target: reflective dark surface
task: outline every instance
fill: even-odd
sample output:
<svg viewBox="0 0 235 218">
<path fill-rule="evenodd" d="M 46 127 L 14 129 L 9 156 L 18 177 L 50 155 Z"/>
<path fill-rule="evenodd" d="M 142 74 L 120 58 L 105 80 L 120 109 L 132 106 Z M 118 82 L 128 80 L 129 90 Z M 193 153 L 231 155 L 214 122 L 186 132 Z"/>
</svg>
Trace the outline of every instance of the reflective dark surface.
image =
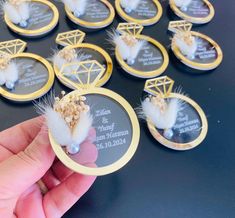
<svg viewBox="0 0 235 218">
<path fill-rule="evenodd" d="M 222 47 L 224 54 L 224 59 L 221 65 L 215 70 L 209 72 L 196 74 L 178 61 L 170 51 L 170 63 L 164 75 L 168 75 L 176 81 L 176 86 L 182 85 L 184 91 L 202 107 L 209 121 L 209 131 L 206 139 L 201 145 L 192 150 L 184 152 L 178 152 L 167 149 L 155 141 L 148 130 L 145 123 L 141 121 L 141 138 L 139 147 L 133 159 L 121 170 L 113 174 L 98 178 L 93 186 L 83 198 L 65 214 L 63 218 L 164 218 L 235 218 L 235 144 L 234 140 L 235 128 L 234 118 L 235 104 L 235 74 L 234 56 L 235 46 L 233 42 L 235 37 L 234 14 L 235 1 L 213 1 L 216 12 L 215 18 L 208 24 L 192 28 L 193 30 L 201 32 L 211 37 Z M 139 106 L 145 81 L 127 75 L 114 60 L 115 66 L 113 75 L 105 87 L 117 92 L 127 99 L 133 107 Z M 37 116 L 32 104 L 13 104 L 0 97 L 0 130 L 4 129 L 27 119 Z M 56 48 L 55 38 L 57 33 L 72 29 L 72 23 L 66 19 L 62 3 L 53 1 L 60 10 L 60 24 L 49 36 L 36 40 L 28 39 L 28 51 L 47 57 L 53 53 L 51 48 Z M 144 29 L 143 34 L 148 35 L 156 39 L 169 49 L 170 41 L 167 31 L 168 22 L 173 19 L 178 20 L 170 11 L 167 0 L 162 3 L 164 13 L 162 19 L 155 25 Z M 96 32 L 88 33 L 86 37 L 86 42 L 97 44 L 112 54 L 114 54 L 106 40 L 107 36 L 104 29 Z M 5 24 L 1 22 L 1 32 L 0 37 L 1 41 L 12 39 L 18 36 L 7 29 Z M 69 91 L 56 80 L 54 88 L 58 94 L 62 90 Z M 117 15 L 114 23 L 108 29 L 116 27 L 121 20 Z"/>
</svg>

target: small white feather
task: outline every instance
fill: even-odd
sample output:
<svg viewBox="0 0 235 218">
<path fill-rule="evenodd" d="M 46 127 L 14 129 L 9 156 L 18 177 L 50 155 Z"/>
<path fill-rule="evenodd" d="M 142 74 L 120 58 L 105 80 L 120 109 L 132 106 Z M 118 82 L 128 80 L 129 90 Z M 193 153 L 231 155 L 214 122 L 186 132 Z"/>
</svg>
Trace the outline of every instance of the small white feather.
<svg viewBox="0 0 235 218">
<path fill-rule="evenodd" d="M 80 114 L 80 118 L 78 123 L 74 128 L 72 136 L 74 144 L 79 145 L 86 139 L 92 126 L 93 120 L 93 119 L 89 112 L 85 113 L 84 112 Z"/>
<path fill-rule="evenodd" d="M 167 108 L 165 112 L 163 113 L 161 113 L 161 111 L 159 107 L 155 105 L 147 98 L 142 102 L 142 108 L 144 116 L 148 119 L 159 129 L 170 129 L 175 125 L 177 118 L 178 113 L 180 110 L 182 106 L 182 102 L 178 99 L 171 99 L 167 104 Z"/>
<path fill-rule="evenodd" d="M 5 76 L 6 82 L 9 82 L 14 84 L 19 78 L 19 72 L 17 64 L 13 62 L 10 62 L 8 66 L 5 70 L 4 72 Z"/>
<path fill-rule="evenodd" d="M 186 11 L 188 6 L 191 4 L 192 0 L 174 0 L 175 4 L 177 7 L 181 8 L 181 10 Z"/>
<path fill-rule="evenodd" d="M 30 17 L 30 7 L 28 2 L 22 2 L 19 6 L 18 11 L 20 15 L 22 20 L 25 21 L 27 21 Z"/>
<path fill-rule="evenodd" d="M 136 10 L 141 0 L 121 0 L 120 3 L 122 7 L 123 8 L 128 12 L 130 12 Z"/>
<path fill-rule="evenodd" d="M 176 45 L 180 50 L 182 54 L 186 56 L 190 59 L 193 59 L 197 50 L 198 46 L 198 43 L 195 37 L 193 35 L 191 39 L 192 41 L 191 45 L 187 44 L 184 40 L 183 37 L 178 37 L 177 34 L 176 34 L 173 39 Z"/>
<path fill-rule="evenodd" d="M 77 15 L 81 15 L 80 16 L 85 14 L 87 3 L 89 1 L 85 0 L 62 0 L 63 2 L 70 11 L 77 14 Z"/>
<path fill-rule="evenodd" d="M 53 108 L 55 96 L 51 91 L 51 94 L 44 98 L 43 98 L 38 102 L 34 102 L 34 104 L 38 113 L 44 115 L 45 117 L 46 123 L 49 130 L 56 142 L 62 146 L 65 146 L 67 151 L 71 154 L 76 154 L 80 149 L 80 144 L 88 137 L 89 131 L 92 125 L 93 119 L 89 111 L 86 113 L 84 112 L 80 114 L 80 118 L 76 126 L 75 126 L 72 131 L 60 113 L 56 112 Z"/>
<path fill-rule="evenodd" d="M 139 53 L 146 43 L 146 41 L 142 40 L 137 40 L 136 44 L 134 46 L 130 46 L 127 44 L 126 44 L 121 35 L 116 32 L 112 33 L 109 33 L 110 38 L 111 36 L 112 42 L 116 47 L 116 48 L 121 56 L 123 60 L 127 61 L 128 64 L 134 62 Z"/>
<path fill-rule="evenodd" d="M 129 59 L 134 60 L 135 60 L 138 55 L 140 51 L 144 46 L 146 43 L 146 41 L 142 40 L 138 40 L 137 44 L 131 48 L 131 53 Z"/>
<path fill-rule="evenodd" d="M 17 9 L 12 5 L 9 2 L 5 2 L 3 5 L 4 12 L 11 21 L 15 24 L 19 24 L 21 21 L 21 16 Z"/>
<path fill-rule="evenodd" d="M 3 70 L 0 70 L 0 85 L 4 85 L 6 82 L 5 74 Z"/>
<path fill-rule="evenodd" d="M 45 110 L 45 115 L 48 128 L 50 131 L 53 137 L 57 143 L 63 146 L 67 146 L 71 144 L 72 144 L 72 137 L 70 129 L 63 118 L 62 117 L 59 113 L 54 111 L 51 107 L 47 107 Z"/>
<path fill-rule="evenodd" d="M 123 59 L 123 60 L 127 60 L 130 56 L 130 49 L 122 39 L 120 36 L 121 35 L 115 34 L 113 38 L 113 41 L 116 46 L 117 49 L 119 53 Z"/>
</svg>

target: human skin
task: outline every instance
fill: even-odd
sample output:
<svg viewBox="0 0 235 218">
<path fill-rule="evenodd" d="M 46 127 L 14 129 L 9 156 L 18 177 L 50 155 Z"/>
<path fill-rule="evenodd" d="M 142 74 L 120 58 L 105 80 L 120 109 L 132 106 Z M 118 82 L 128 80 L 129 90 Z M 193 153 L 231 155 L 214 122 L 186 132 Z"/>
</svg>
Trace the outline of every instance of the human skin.
<svg viewBox="0 0 235 218">
<path fill-rule="evenodd" d="M 56 158 L 50 144 L 47 131 L 42 121 L 42 117 L 38 117 L 19 124 L 4 131 L 0 132 L 0 217 L 9 218 L 59 218 L 77 202 L 88 190 L 95 180 L 95 176 L 86 176 L 79 174 L 73 172 L 67 168 Z M 79 163 L 88 166 L 95 166 L 95 162 L 97 158 L 97 150 L 93 142 L 95 138 L 95 130 L 91 129 L 88 137 L 85 142 L 81 145 L 81 150 L 76 158 Z M 48 190 L 46 193 L 42 194 L 41 190 L 38 184 L 39 179 L 44 183 Z"/>
</svg>

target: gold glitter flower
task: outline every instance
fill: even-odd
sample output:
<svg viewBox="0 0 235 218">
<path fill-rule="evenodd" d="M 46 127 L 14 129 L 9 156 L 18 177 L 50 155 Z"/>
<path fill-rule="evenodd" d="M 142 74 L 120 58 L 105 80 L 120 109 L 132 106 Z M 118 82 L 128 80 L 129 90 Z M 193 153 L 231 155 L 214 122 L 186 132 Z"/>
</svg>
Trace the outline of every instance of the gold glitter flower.
<svg viewBox="0 0 235 218">
<path fill-rule="evenodd" d="M 5 70 L 8 66 L 10 62 L 11 58 L 10 59 L 10 55 L 6 54 L 0 54 L 0 68 L 1 70 Z"/>
<path fill-rule="evenodd" d="M 71 48 L 68 48 L 66 47 L 60 51 L 59 52 L 60 57 L 64 59 L 68 62 L 72 62 L 76 57 L 77 59 L 77 54 L 75 49 Z"/>
<path fill-rule="evenodd" d="M 138 41 L 135 37 L 136 36 L 134 36 L 126 33 L 121 36 L 122 39 L 126 44 L 127 45 L 131 47 L 134 47 Z"/>
<path fill-rule="evenodd" d="M 167 108 L 167 104 L 165 99 L 162 97 L 160 96 L 162 95 L 158 95 L 156 96 L 150 96 L 149 99 L 151 102 L 152 103 L 159 108 L 161 113 L 164 113 L 165 112 Z"/>
<path fill-rule="evenodd" d="M 65 94 L 64 90 L 62 93 L 62 99 L 61 99 L 58 97 L 55 98 L 54 109 L 57 112 L 61 114 L 63 118 L 72 131 L 79 121 L 80 117 L 80 114 L 85 112 L 86 113 L 90 111 L 90 110 L 89 106 L 85 104 L 86 98 L 85 96 L 80 96 L 73 94 L 75 95 L 70 95 L 69 98 L 63 98 Z"/>
</svg>

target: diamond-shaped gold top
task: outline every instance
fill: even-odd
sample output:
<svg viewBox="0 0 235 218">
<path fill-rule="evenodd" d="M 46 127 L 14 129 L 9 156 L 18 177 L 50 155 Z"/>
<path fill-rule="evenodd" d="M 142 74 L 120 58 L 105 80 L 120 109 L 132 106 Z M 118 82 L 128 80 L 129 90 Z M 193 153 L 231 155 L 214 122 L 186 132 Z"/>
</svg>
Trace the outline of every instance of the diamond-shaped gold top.
<svg viewBox="0 0 235 218">
<path fill-rule="evenodd" d="M 105 71 L 105 69 L 98 61 L 94 60 L 88 60 L 86 61 L 76 62 L 63 65 L 63 66 L 60 71 L 60 74 L 66 77 L 66 81 L 71 85 L 76 88 L 84 88 L 86 89 L 90 87 L 95 87 L 100 78 L 102 77 Z M 74 80 L 68 79 L 68 78 L 73 76 Z M 66 69 L 70 69 L 71 71 L 70 72 Z"/>
<path fill-rule="evenodd" d="M 0 43 L 0 53 L 5 54 L 13 55 L 21 53 L 24 51 L 27 45 L 27 43 L 19 39 L 15 39 L 17 40 L 13 40 L 5 41 Z"/>
<path fill-rule="evenodd" d="M 173 21 L 169 22 L 168 30 L 175 33 L 183 31 L 185 32 L 186 31 L 191 31 L 192 27 L 192 23 L 189 22 L 184 20 L 180 20 L 178 21 Z"/>
<path fill-rule="evenodd" d="M 79 30 L 74 30 L 72 31 L 64 32 L 57 35 L 56 39 L 56 43 L 63 46 L 74 45 L 82 43 L 83 39 L 84 41 L 85 33 Z"/>
<path fill-rule="evenodd" d="M 135 23 L 119 23 L 118 28 L 117 26 L 117 30 L 122 34 L 124 33 L 128 33 L 128 34 L 136 36 L 136 35 L 140 35 L 141 31 L 142 33 L 143 27 L 143 26 L 139 24 Z"/>
<path fill-rule="evenodd" d="M 163 97 L 167 97 L 172 91 L 173 85 L 174 85 L 174 81 L 170 78 L 166 76 L 162 76 L 162 77 L 151 79 L 150 79 L 146 81 L 144 90 L 149 93 L 155 96 L 160 95 Z"/>
</svg>

